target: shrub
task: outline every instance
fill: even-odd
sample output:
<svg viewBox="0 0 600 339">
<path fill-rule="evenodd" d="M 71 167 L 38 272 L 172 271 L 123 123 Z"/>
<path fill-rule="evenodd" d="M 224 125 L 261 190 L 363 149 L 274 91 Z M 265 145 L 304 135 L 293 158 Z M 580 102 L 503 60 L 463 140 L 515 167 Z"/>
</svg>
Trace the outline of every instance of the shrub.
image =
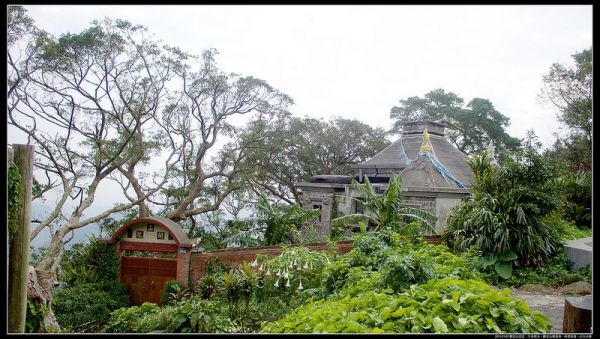
<svg viewBox="0 0 600 339">
<path fill-rule="evenodd" d="M 562 219 L 558 213 L 553 213 L 543 218 L 543 221 L 552 229 L 554 233 L 553 237 L 560 243 L 564 244 L 566 241 L 576 239 L 588 237 L 592 236 L 591 228 L 584 227 L 579 227 L 571 222 Z"/>
<path fill-rule="evenodd" d="M 422 285 L 413 285 L 404 293 L 391 295 L 375 291 L 368 291 L 356 296 L 347 296 L 335 299 L 317 301 L 300 307 L 294 312 L 275 322 L 263 323 L 260 332 L 269 333 L 435 333 L 535 333 L 546 332 L 551 328 L 549 320 L 538 311 L 532 312 L 526 303 L 511 296 L 509 290 L 498 291 L 479 281 L 446 278 L 432 280 Z"/>
<path fill-rule="evenodd" d="M 146 302 L 139 306 L 135 306 L 118 309 L 112 312 L 104 330 L 108 333 L 132 333 L 137 332 L 137 324 L 141 318 L 149 314 L 159 313 L 160 309 L 156 304 Z"/>
<path fill-rule="evenodd" d="M 569 172 L 563 175 L 559 180 L 560 188 L 564 195 L 565 201 L 562 207 L 563 215 L 567 220 L 572 222 L 576 225 L 581 226 L 591 227 L 592 223 L 591 207 L 592 197 L 592 177 L 591 172 Z"/>
<path fill-rule="evenodd" d="M 219 277 L 215 274 L 209 274 L 198 280 L 196 288 L 196 292 L 198 293 L 201 298 L 208 299 L 214 295 L 216 295 L 220 287 L 220 282 Z"/>
<path fill-rule="evenodd" d="M 101 281 L 115 281 L 118 277 L 118 271 L 120 263 L 120 259 L 113 244 L 105 243 L 95 236 L 92 236 L 88 244 L 80 243 L 74 244 L 70 249 L 66 250 L 61 266 L 64 273 L 63 281 L 70 285 L 78 283 L 93 283 Z"/>
<path fill-rule="evenodd" d="M 38 331 L 43 324 L 44 318 L 47 314 L 48 310 L 45 304 L 37 305 L 36 301 L 32 301 L 31 299 L 27 299 L 26 319 L 25 328 L 25 333 L 34 333 Z"/>
<path fill-rule="evenodd" d="M 85 283 L 59 289 L 53 295 L 52 308 L 59 324 L 65 331 L 82 332 L 93 332 L 99 330 L 109 320 L 111 311 L 127 306 L 129 302 L 129 297 L 125 286 L 115 281 L 110 282 L 90 283 Z"/>
<path fill-rule="evenodd" d="M 484 274 L 484 280 L 488 283 L 497 286 L 503 286 L 520 287 L 526 284 L 539 284 L 554 287 L 559 287 L 579 281 L 583 281 L 592 282 L 592 277 L 589 268 L 582 268 L 573 273 L 569 269 L 571 264 L 565 254 L 563 249 L 560 249 L 555 256 L 543 262 L 539 267 L 533 268 L 527 267 L 515 268 L 511 277 L 507 279 L 500 279 L 494 271 L 481 269 Z"/>
<path fill-rule="evenodd" d="M 437 245 L 421 244 L 417 246 L 412 246 L 402 251 L 395 251 L 388 256 L 381 268 L 383 285 L 390 288 L 394 291 L 399 292 L 405 289 L 410 285 L 424 283 L 430 279 L 437 278 L 450 277 L 464 279 L 481 279 L 480 274 L 476 271 L 469 269 L 468 260 L 453 254 L 444 245 Z"/>
<path fill-rule="evenodd" d="M 170 280 L 165 283 L 163 290 L 163 293 L 160 299 L 162 304 L 165 305 L 171 304 L 177 301 L 182 300 L 191 296 L 192 291 L 188 289 L 183 287 L 177 280 Z"/>
<path fill-rule="evenodd" d="M 510 162 L 502 167 L 495 167 L 490 164 L 486 151 L 482 156 L 476 156 L 468 163 L 475 174 L 474 187 L 474 202 L 467 201 L 452 210 L 448 217 L 444 238 L 449 247 L 457 251 L 466 251 L 473 245 L 484 255 L 498 256 L 505 255 L 512 251 L 518 256 L 516 263 L 522 266 L 537 265 L 552 255 L 559 244 L 553 237 L 553 231 L 544 221 L 543 217 L 555 210 L 558 205 L 558 192 L 550 180 L 554 173 L 547 163 L 535 152 L 528 150 L 522 160 Z"/>
<path fill-rule="evenodd" d="M 195 296 L 161 308 L 151 303 L 145 303 L 141 306 L 136 306 L 114 311 L 106 328 L 106 332 L 133 333 L 147 333 L 152 331 L 161 330 L 170 333 L 230 333 L 239 331 L 239 327 L 227 316 L 227 305 L 219 300 L 205 300 Z"/>
</svg>

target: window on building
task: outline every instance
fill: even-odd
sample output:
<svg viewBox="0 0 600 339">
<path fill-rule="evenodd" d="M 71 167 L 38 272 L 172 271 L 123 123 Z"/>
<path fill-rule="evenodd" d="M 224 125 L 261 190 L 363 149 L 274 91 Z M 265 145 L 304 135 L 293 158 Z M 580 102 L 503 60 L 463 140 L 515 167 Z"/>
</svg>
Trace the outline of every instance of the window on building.
<svg viewBox="0 0 600 339">
<path fill-rule="evenodd" d="M 133 236 L 133 231 L 130 227 L 128 230 L 127 228 L 127 238 L 132 238 Z"/>
<path fill-rule="evenodd" d="M 357 198 L 355 201 L 355 208 L 354 208 L 357 214 L 361 214 L 365 212 L 364 203 L 365 205 L 364 200 L 363 198 Z"/>
</svg>

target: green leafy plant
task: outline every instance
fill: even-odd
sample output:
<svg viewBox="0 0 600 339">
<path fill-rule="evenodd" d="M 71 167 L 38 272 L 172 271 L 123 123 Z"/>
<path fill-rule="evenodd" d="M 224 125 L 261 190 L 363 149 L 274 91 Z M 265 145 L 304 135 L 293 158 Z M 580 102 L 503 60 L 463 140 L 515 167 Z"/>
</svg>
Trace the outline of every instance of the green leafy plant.
<svg viewBox="0 0 600 339">
<path fill-rule="evenodd" d="M 526 303 L 511 296 L 509 290 L 498 291 L 477 280 L 460 280 L 453 278 L 433 279 L 423 285 L 413 285 L 401 294 L 390 294 L 370 290 L 355 296 L 348 295 L 341 297 L 309 303 L 275 322 L 263 323 L 260 331 L 264 333 L 545 333 L 551 328 L 550 321 L 538 311 L 532 312 Z"/>
<path fill-rule="evenodd" d="M 61 263 L 61 268 L 64 273 L 62 280 L 70 285 L 81 283 L 95 283 L 101 281 L 115 281 L 118 277 L 118 271 L 120 263 L 120 258 L 113 244 L 106 243 L 93 234 L 89 239 L 89 243 L 76 243 L 69 249 L 65 250 L 64 258 Z"/>
<path fill-rule="evenodd" d="M 145 302 L 139 306 L 125 307 L 117 309 L 112 312 L 108 321 L 104 329 L 105 332 L 110 333 L 129 333 L 136 332 L 137 328 L 136 327 L 141 318 L 149 314 L 154 314 L 159 312 L 160 308 L 154 303 Z"/>
<path fill-rule="evenodd" d="M 151 303 L 145 303 L 140 306 L 125 308 L 114 311 L 105 329 L 109 333 L 146 333 L 159 330 L 169 333 L 232 333 L 237 332 L 241 329 L 234 321 L 227 317 L 227 305 L 219 300 L 207 300 L 192 296 L 192 297 L 161 308 Z"/>
<path fill-rule="evenodd" d="M 509 252 L 503 253 L 499 255 L 489 254 L 481 258 L 483 268 L 493 265 L 496 272 L 501 278 L 507 279 L 511 277 L 513 269 L 512 266 L 513 261 L 517 259 L 518 257 L 514 252 L 510 251 Z"/>
<path fill-rule="evenodd" d="M 120 284 L 116 281 L 96 283 L 79 283 L 73 286 L 62 288 L 53 293 L 52 309 L 61 328 L 66 331 L 77 332 L 95 332 L 102 328 L 108 320 L 112 311 L 128 305 L 129 301 L 129 297 L 125 286 Z"/>
<path fill-rule="evenodd" d="M 528 149 L 521 160 L 509 162 L 501 167 L 495 167 L 489 161 L 487 152 L 470 160 L 469 165 L 475 174 L 474 187 L 474 202 L 466 201 L 452 210 L 447 219 L 447 225 L 443 238 L 450 248 L 456 251 L 466 251 L 473 245 L 484 255 L 502 256 L 512 251 L 519 257 L 513 262 L 520 266 L 536 265 L 553 255 L 559 243 L 553 236 L 553 231 L 544 221 L 543 217 L 555 210 L 558 205 L 557 192 L 551 181 L 554 172 L 537 153 Z"/>
<path fill-rule="evenodd" d="M 498 274 L 483 267 L 479 267 L 485 281 L 496 286 L 509 287 L 520 287 L 526 284 L 539 284 L 556 288 L 579 281 L 586 281 L 592 284 L 592 276 L 589 268 L 582 268 L 573 273 L 569 269 L 570 263 L 562 248 L 553 257 L 542 262 L 539 267 L 522 267 L 514 268 L 511 276 L 507 279 L 501 278 Z"/>
<path fill-rule="evenodd" d="M 43 304 L 38 305 L 36 302 L 31 300 L 32 299 L 27 299 L 26 321 L 25 326 L 25 333 L 36 333 L 40 328 L 48 311 L 47 305 Z"/>
<path fill-rule="evenodd" d="M 302 237 L 299 230 L 303 225 L 313 223 L 321 212 L 317 210 L 304 210 L 299 204 L 289 205 L 280 205 L 271 203 L 265 195 L 260 195 L 256 206 L 258 211 L 257 217 L 244 220 L 236 220 L 234 223 L 245 225 L 244 229 L 229 237 L 225 241 L 230 244 L 246 243 L 251 239 L 261 239 L 263 245 L 271 245 L 296 243 L 300 242 Z"/>
<path fill-rule="evenodd" d="M 351 198 L 363 205 L 364 213 L 357 213 L 345 215 L 331 220 L 332 225 L 337 226 L 341 225 L 356 224 L 365 232 L 369 228 L 374 231 L 387 228 L 398 231 L 408 224 L 413 221 L 418 221 L 422 226 L 431 230 L 435 231 L 433 225 L 437 219 L 435 215 L 413 207 L 406 206 L 402 203 L 403 197 L 402 182 L 402 178 L 400 174 L 396 174 L 391 177 L 389 181 L 388 186 L 381 196 L 378 195 L 376 190 L 367 177 L 365 177 L 363 185 L 354 180 L 351 187 L 361 193 L 361 198 Z"/>
<path fill-rule="evenodd" d="M 206 275 L 200 279 L 198 281 L 196 285 L 196 291 L 201 298 L 208 299 L 212 297 L 212 296 L 217 294 L 219 289 L 220 283 L 219 278 L 215 273 Z"/>
<path fill-rule="evenodd" d="M 562 175 L 558 181 L 559 187 L 564 195 L 564 203 L 561 207 L 564 216 L 568 221 L 572 221 L 575 225 L 582 226 L 591 227 L 592 223 L 591 205 L 592 201 L 592 177 L 591 172 L 576 171 L 578 172 L 568 172 Z"/>
<path fill-rule="evenodd" d="M 179 281 L 175 280 L 170 280 L 164 283 L 163 293 L 160 299 L 162 304 L 165 305 L 171 304 L 189 297 L 192 295 L 192 291 L 189 289 L 182 286 Z"/>
<path fill-rule="evenodd" d="M 23 188 L 22 185 L 22 178 L 16 164 L 12 163 L 8 169 L 7 195 L 8 199 L 8 228 L 9 240 L 11 240 L 19 228 L 18 223 L 19 214 L 22 207 L 21 200 L 21 196 Z"/>
<path fill-rule="evenodd" d="M 264 283 L 270 287 L 275 287 L 275 289 L 269 289 L 269 291 L 280 293 L 292 294 L 320 287 L 321 285 L 321 272 L 330 262 L 328 255 L 321 251 L 314 251 L 302 246 L 296 247 L 285 247 L 280 255 L 260 263 L 258 259 L 251 265 L 258 267 L 258 271 L 262 273 Z"/>
</svg>

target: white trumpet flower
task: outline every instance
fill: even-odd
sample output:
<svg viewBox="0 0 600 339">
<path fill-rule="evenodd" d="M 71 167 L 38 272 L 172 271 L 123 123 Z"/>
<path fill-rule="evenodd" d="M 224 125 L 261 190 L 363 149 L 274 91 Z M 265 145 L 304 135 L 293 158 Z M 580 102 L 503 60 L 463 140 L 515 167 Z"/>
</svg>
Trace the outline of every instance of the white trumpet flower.
<svg viewBox="0 0 600 339">
<path fill-rule="evenodd" d="M 258 263 L 257 262 L 257 257 L 250 265 L 250 267 L 256 267 Z"/>
<path fill-rule="evenodd" d="M 288 278 L 285 286 L 288 287 L 290 287 L 290 282 L 289 278 Z"/>
<path fill-rule="evenodd" d="M 275 282 L 274 287 L 279 287 L 279 279 L 277 279 L 276 284 Z"/>
<path fill-rule="evenodd" d="M 266 276 L 270 276 L 271 274 L 270 267 L 265 274 Z"/>
<path fill-rule="evenodd" d="M 304 266 L 303 267 L 304 269 L 308 269 L 308 262 L 305 262 Z"/>
<path fill-rule="evenodd" d="M 281 276 L 281 272 L 279 268 L 276 274 L 276 276 L 279 276 L 277 277 Z"/>
<path fill-rule="evenodd" d="M 263 264 L 261 264 L 259 268 L 259 271 L 263 271 Z"/>
<path fill-rule="evenodd" d="M 284 271 L 283 277 L 287 279 L 288 277 L 289 279 L 289 275 L 287 271 L 285 273 Z"/>
<path fill-rule="evenodd" d="M 300 283 L 297 289 L 300 290 L 304 289 L 303 288 L 301 280 L 300 279 Z"/>
</svg>

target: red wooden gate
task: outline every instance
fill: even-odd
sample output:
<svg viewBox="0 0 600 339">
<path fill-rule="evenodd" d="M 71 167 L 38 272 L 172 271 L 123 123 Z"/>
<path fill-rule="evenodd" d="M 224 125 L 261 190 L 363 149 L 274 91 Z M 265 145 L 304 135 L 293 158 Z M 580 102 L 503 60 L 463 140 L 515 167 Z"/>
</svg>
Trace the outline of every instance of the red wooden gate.
<svg viewBox="0 0 600 339">
<path fill-rule="evenodd" d="M 167 259 L 132 257 L 122 256 L 121 265 L 120 281 L 127 286 L 131 297 L 131 305 L 140 305 L 144 302 L 151 302 L 161 305 L 160 299 L 166 281 L 176 279 L 177 267 L 177 260 L 173 259 Z"/>
</svg>

